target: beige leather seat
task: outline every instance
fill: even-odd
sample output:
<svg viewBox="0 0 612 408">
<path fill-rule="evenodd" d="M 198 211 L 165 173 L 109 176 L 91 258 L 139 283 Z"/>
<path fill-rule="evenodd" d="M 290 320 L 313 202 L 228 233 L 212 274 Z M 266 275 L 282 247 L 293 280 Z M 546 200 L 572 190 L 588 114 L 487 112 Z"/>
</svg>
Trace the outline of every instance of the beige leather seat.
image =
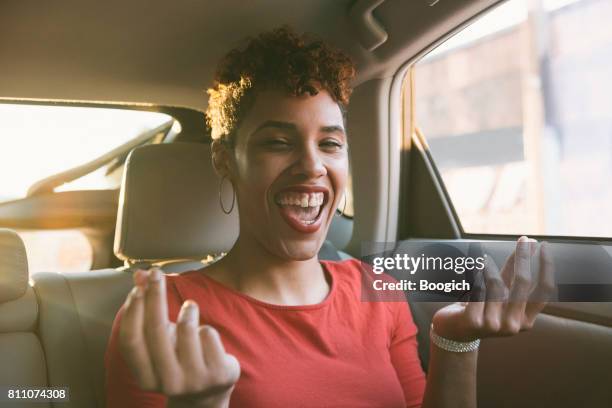
<svg viewBox="0 0 612 408">
<path fill-rule="evenodd" d="M 60 407 L 105 407 L 104 369 L 104 355 L 113 320 L 132 285 L 132 272 L 138 267 L 145 267 L 151 263 L 162 262 L 165 272 L 179 272 L 203 267 L 200 261 L 208 255 L 229 250 L 238 234 L 237 210 L 229 217 L 221 212 L 218 202 L 218 180 L 211 167 L 209 147 L 201 144 L 178 143 L 146 146 L 135 149 L 128 158 L 121 190 L 115 242 L 115 253 L 127 263 L 125 268 L 89 271 L 71 274 L 39 273 L 33 276 L 35 290 L 40 302 L 40 335 L 47 359 L 50 385 L 69 386 L 71 390 L 71 400 Z"/>
<path fill-rule="evenodd" d="M 42 387 L 47 385 L 46 363 L 41 343 L 35 331 L 38 315 L 38 306 L 34 292 L 28 281 L 29 277 L 27 259 L 24 244 L 20 238 L 15 232 L 5 229 L 0 229 L 0 386 Z M 50 403 L 38 402 L 10 402 L 4 401 L 0 398 L 0 407 L 51 407 Z"/>
</svg>

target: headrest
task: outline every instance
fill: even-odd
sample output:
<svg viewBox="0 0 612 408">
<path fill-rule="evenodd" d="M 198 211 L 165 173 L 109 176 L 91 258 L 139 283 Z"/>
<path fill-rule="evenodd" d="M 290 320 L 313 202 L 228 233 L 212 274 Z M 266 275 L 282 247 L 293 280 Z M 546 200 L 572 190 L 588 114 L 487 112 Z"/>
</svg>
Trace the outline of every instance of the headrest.
<svg viewBox="0 0 612 408">
<path fill-rule="evenodd" d="M 0 229 L 0 303 L 11 301 L 20 298 L 27 291 L 29 276 L 28 265 L 25 247 L 23 241 L 14 231 L 7 229 Z"/>
<path fill-rule="evenodd" d="M 199 143 L 169 143 L 143 146 L 133 150 L 127 158 L 121 187 L 114 247 L 115 254 L 122 260 L 139 261 L 203 258 L 207 255 L 228 251 L 236 240 L 239 229 L 237 207 L 229 215 L 223 214 L 219 202 L 219 179 L 212 166 L 210 146 Z M 223 201 L 228 208 L 231 203 L 233 190 L 225 185 Z"/>
</svg>

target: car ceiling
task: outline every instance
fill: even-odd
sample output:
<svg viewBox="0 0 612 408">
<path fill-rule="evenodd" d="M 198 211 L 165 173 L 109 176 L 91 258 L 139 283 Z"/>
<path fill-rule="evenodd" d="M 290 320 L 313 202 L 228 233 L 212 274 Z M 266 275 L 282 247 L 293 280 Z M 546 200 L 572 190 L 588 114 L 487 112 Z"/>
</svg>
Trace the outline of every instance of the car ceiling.
<svg viewBox="0 0 612 408">
<path fill-rule="evenodd" d="M 428 5 L 432 0 L 210 0 L 184 0 L 173 2 L 156 0 L 104 1 L 63 0 L 49 1 L 23 0 L 5 0 L 0 5 L 0 97 L 152 103 L 203 109 L 206 104 L 205 89 L 210 83 L 216 62 L 230 48 L 240 44 L 243 38 L 283 24 L 289 24 L 299 31 L 314 33 L 348 52 L 357 63 L 359 74 L 356 84 L 372 78 L 392 75 L 404 62 L 428 47 L 437 39 L 472 16 L 494 4 L 495 0 L 440 0 L 433 8 Z M 354 19 L 349 18 L 350 10 L 359 7 L 376 6 L 373 15 L 389 35 L 387 41 L 373 51 L 365 50 L 360 35 L 360 14 Z"/>
</svg>

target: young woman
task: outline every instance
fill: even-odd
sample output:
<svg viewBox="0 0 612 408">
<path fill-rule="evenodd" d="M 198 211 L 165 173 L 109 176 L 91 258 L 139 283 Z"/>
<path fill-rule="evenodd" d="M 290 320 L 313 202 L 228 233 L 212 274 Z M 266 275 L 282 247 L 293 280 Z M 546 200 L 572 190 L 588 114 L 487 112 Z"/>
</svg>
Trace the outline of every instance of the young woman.
<svg viewBox="0 0 612 408">
<path fill-rule="evenodd" d="M 415 325 L 405 302 L 360 302 L 360 265 L 358 261 L 320 262 L 316 257 L 345 190 L 348 174 L 348 143 L 344 118 L 354 68 L 347 56 L 319 41 L 309 41 L 282 27 L 251 40 L 245 48 L 231 51 L 219 66 L 214 87 L 210 89 L 207 116 L 212 132 L 212 162 L 223 184 L 235 190 L 236 204 L 220 202 L 225 211 L 240 211 L 240 236 L 231 251 L 220 261 L 200 270 L 164 277 L 158 269 L 135 272 L 135 286 L 116 318 L 107 353 L 108 407 L 308 407 L 475 407 L 476 399 L 477 338 L 515 334 L 530 327 L 544 304 L 521 301 L 533 288 L 527 272 L 532 246 L 524 236 L 501 272 L 491 263 L 486 269 L 487 284 L 499 292 L 506 301 L 459 303 L 440 309 L 433 318 L 431 354 L 426 382 L 418 357 Z M 544 290 L 551 263 L 543 249 L 541 259 L 544 276 L 537 290 Z"/>
</svg>

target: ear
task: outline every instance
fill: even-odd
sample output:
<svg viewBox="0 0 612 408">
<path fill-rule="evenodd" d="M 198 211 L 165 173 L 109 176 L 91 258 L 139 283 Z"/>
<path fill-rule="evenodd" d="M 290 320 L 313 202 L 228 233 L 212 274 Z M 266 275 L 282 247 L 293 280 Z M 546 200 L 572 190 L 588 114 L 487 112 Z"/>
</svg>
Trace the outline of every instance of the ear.
<svg viewBox="0 0 612 408">
<path fill-rule="evenodd" d="M 211 144 L 211 152 L 213 168 L 219 177 L 231 177 L 232 173 L 232 163 L 233 155 L 231 151 L 226 144 L 222 143 L 219 139 L 214 139 Z"/>
</svg>

